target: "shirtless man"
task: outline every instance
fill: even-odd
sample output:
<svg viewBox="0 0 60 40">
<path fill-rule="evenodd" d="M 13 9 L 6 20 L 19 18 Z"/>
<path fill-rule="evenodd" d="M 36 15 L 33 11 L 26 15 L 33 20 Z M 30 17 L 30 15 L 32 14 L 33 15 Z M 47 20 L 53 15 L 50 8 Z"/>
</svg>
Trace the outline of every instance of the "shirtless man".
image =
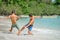
<svg viewBox="0 0 60 40">
<path fill-rule="evenodd" d="M 22 27 L 21 30 L 18 31 L 17 35 L 18 35 L 26 28 L 28 28 L 28 34 L 31 35 L 33 33 L 31 32 L 34 22 L 34 16 L 31 14 L 29 14 L 30 19 L 29 23 Z"/>
<path fill-rule="evenodd" d="M 15 14 L 15 11 L 12 11 L 11 15 L 9 15 L 9 19 L 10 18 L 12 23 L 11 27 L 9 31 L 12 32 L 12 30 L 15 26 L 19 31 L 19 29 L 17 25 L 16 22 L 19 17 Z"/>
</svg>

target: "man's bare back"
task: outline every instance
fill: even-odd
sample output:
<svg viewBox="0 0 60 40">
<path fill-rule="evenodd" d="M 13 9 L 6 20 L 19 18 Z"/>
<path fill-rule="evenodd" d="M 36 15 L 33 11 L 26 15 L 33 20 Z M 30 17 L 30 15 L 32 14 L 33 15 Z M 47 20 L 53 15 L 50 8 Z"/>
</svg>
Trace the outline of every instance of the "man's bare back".
<svg viewBox="0 0 60 40">
<path fill-rule="evenodd" d="M 11 18 L 12 24 L 15 24 L 18 18 L 19 17 L 14 14 L 13 14 L 9 16 L 10 20 Z"/>
</svg>

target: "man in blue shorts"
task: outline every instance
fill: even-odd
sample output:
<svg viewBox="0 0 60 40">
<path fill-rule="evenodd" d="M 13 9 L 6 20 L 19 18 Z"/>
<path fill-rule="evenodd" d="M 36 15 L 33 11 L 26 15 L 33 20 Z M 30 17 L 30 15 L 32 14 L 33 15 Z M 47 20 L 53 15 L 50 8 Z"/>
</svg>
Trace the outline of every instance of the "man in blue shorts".
<svg viewBox="0 0 60 40">
<path fill-rule="evenodd" d="M 34 16 L 31 14 L 29 14 L 30 19 L 29 23 L 21 28 L 22 29 L 18 31 L 17 35 L 18 35 L 26 28 L 28 28 L 28 34 L 31 35 L 33 33 L 31 32 L 34 22 Z"/>
</svg>

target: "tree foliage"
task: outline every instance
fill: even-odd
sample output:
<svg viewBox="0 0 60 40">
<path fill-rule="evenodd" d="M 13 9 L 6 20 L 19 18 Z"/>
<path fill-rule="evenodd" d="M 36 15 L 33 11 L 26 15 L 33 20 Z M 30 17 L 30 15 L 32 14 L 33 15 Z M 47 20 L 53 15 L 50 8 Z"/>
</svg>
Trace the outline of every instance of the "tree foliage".
<svg viewBox="0 0 60 40">
<path fill-rule="evenodd" d="M 48 0 L 48 1 L 47 0 L 44 0 L 44 1 L 43 0 L 0 0 L 0 14 L 6 14 L 7 15 L 7 14 L 10 14 L 12 10 L 16 10 L 17 15 L 28 15 L 29 13 L 33 13 L 34 15 L 60 15 L 60 6 L 57 4 L 60 3 L 60 0 L 56 0 L 56 3 L 55 4 L 51 4 L 51 0 Z M 56 5 L 55 5 L 56 4 Z"/>
</svg>

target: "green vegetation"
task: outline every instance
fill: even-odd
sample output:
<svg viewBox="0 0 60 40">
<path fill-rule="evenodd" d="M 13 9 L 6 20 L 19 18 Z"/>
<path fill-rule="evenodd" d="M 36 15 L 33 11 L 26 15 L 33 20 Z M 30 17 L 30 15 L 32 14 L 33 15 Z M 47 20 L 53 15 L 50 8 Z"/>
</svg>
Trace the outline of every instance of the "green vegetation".
<svg viewBox="0 0 60 40">
<path fill-rule="evenodd" d="M 9 15 L 13 9 L 14 10 L 15 10 L 17 15 L 29 15 L 27 14 L 31 13 L 35 15 L 60 15 L 60 0 L 56 0 L 53 4 L 51 1 L 52 0 L 48 1 L 38 0 L 0 0 L 0 15 Z"/>
</svg>

